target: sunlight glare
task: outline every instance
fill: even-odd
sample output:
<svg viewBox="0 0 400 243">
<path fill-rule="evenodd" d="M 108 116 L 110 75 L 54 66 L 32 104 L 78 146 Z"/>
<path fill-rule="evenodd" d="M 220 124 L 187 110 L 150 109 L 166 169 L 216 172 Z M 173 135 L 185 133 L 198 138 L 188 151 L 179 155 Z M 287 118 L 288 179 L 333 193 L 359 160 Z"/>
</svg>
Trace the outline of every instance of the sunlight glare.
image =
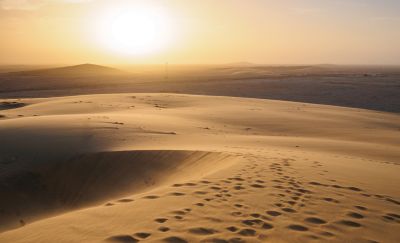
<svg viewBox="0 0 400 243">
<path fill-rule="evenodd" d="M 170 20 L 164 10 L 158 6 L 148 5 L 139 5 L 125 4 L 127 5 L 107 9 L 98 21 L 96 29 L 96 39 L 106 48 L 114 52 L 125 55 L 140 55 L 158 51 L 166 46 L 170 40 L 172 29 L 170 25 Z"/>
</svg>

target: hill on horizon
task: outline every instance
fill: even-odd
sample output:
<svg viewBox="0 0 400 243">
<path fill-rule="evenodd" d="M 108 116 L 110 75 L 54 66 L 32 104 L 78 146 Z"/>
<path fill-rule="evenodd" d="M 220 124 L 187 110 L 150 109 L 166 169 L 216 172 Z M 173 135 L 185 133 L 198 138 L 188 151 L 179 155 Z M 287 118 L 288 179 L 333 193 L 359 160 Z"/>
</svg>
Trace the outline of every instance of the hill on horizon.
<svg viewBox="0 0 400 243">
<path fill-rule="evenodd" d="M 24 71 L 12 72 L 8 74 L 14 74 L 18 76 L 76 76 L 88 76 L 111 75 L 120 75 L 125 73 L 125 72 L 115 68 L 100 65 L 92 64 L 86 63 L 88 64 L 83 64 L 54 68 L 40 69 L 36 70 Z"/>
<path fill-rule="evenodd" d="M 92 64 L 81 64 L 79 65 L 51 68 L 23 71 L 4 73 L 0 74 L 0 93 L 9 92 L 44 90 L 62 90 L 67 91 L 73 89 L 81 89 L 91 87 L 91 88 L 98 87 L 109 87 L 117 84 L 127 77 L 131 77 L 129 73 L 115 68 Z"/>
</svg>

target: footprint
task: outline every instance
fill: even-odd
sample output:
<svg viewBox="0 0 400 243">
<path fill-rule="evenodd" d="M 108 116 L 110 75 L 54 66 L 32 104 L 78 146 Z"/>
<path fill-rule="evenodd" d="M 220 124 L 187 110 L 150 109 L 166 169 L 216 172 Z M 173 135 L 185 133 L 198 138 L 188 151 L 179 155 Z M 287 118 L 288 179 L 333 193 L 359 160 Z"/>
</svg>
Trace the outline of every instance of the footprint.
<svg viewBox="0 0 400 243">
<path fill-rule="evenodd" d="M 317 182 L 309 182 L 310 185 L 321 186 L 325 186 L 327 185 Z"/>
<path fill-rule="evenodd" d="M 168 243 L 187 243 L 189 242 L 179 237 L 175 236 L 172 236 L 170 237 L 165 238 L 161 241 Z"/>
<path fill-rule="evenodd" d="M 393 203 L 397 205 L 400 205 L 400 202 L 390 198 L 386 198 L 386 201 Z"/>
<path fill-rule="evenodd" d="M 205 204 L 203 203 L 197 203 L 194 205 L 201 207 L 205 206 Z"/>
<path fill-rule="evenodd" d="M 307 237 L 311 240 L 317 240 L 321 238 L 316 235 L 308 235 L 305 237 Z"/>
<path fill-rule="evenodd" d="M 189 229 L 189 232 L 193 234 L 202 235 L 209 235 L 213 234 L 218 233 L 218 231 L 214 229 L 210 228 L 199 227 L 197 228 L 193 228 Z"/>
<path fill-rule="evenodd" d="M 140 233 L 135 233 L 135 237 L 136 236 L 139 238 L 144 239 L 148 238 L 151 234 L 150 233 L 142 232 L 138 232 Z"/>
<path fill-rule="evenodd" d="M 400 215 L 392 213 L 388 213 L 387 215 L 394 218 L 400 219 Z"/>
<path fill-rule="evenodd" d="M 299 231 L 308 231 L 308 228 L 304 226 L 295 224 L 291 225 L 289 225 L 288 228 L 292 230 Z"/>
<path fill-rule="evenodd" d="M 367 210 L 367 208 L 363 206 L 353 206 L 356 208 L 360 210 L 365 211 Z"/>
<path fill-rule="evenodd" d="M 385 215 L 381 217 L 383 217 L 383 218 L 389 221 L 395 221 L 395 218 L 387 215 Z"/>
<path fill-rule="evenodd" d="M 322 199 L 328 202 L 339 203 L 339 201 L 335 199 L 331 198 L 324 198 Z"/>
<path fill-rule="evenodd" d="M 194 194 L 203 195 L 208 194 L 208 192 L 204 191 L 195 191 Z"/>
<path fill-rule="evenodd" d="M 231 214 L 232 216 L 239 217 L 243 215 L 243 213 L 241 212 L 232 212 Z"/>
<path fill-rule="evenodd" d="M 324 231 L 319 234 L 326 237 L 331 237 L 335 236 L 333 233 L 325 231 Z"/>
<path fill-rule="evenodd" d="M 282 213 L 275 211 L 266 211 L 266 213 L 270 216 L 274 217 L 278 217 L 278 216 L 282 215 Z"/>
<path fill-rule="evenodd" d="M 346 215 L 348 216 L 356 219 L 360 219 L 364 218 L 364 216 L 358 213 L 352 212 L 350 212 Z"/>
<path fill-rule="evenodd" d="M 226 229 L 231 232 L 237 232 L 239 229 L 238 228 L 234 226 L 229 226 L 231 227 L 227 227 Z"/>
<path fill-rule="evenodd" d="M 274 228 L 275 227 L 271 224 L 265 222 L 262 224 L 262 228 L 267 230 L 270 229 Z"/>
<path fill-rule="evenodd" d="M 282 212 L 283 211 L 290 213 L 296 213 L 297 211 L 293 209 L 289 208 L 282 208 Z"/>
<path fill-rule="evenodd" d="M 169 219 L 163 218 L 158 218 L 153 221 L 156 221 L 158 223 L 164 223 Z"/>
<path fill-rule="evenodd" d="M 360 225 L 359 223 L 348 220 L 340 220 L 342 221 L 338 221 L 337 223 L 347 226 L 351 227 L 355 227 L 356 228 L 361 227 L 361 223 Z"/>
<path fill-rule="evenodd" d="M 145 199 L 156 199 L 160 197 L 155 195 L 154 195 L 151 195 L 143 197 Z"/>
<path fill-rule="evenodd" d="M 215 190 L 221 190 L 221 188 L 216 186 L 212 186 L 211 188 L 210 186 L 210 189 Z"/>
<path fill-rule="evenodd" d="M 263 222 L 262 220 L 258 219 L 248 219 L 246 220 L 242 220 L 242 223 L 249 226 L 258 225 L 262 224 Z"/>
<path fill-rule="evenodd" d="M 186 215 L 186 212 L 181 210 L 176 210 L 171 212 L 172 214 L 181 215 Z"/>
<path fill-rule="evenodd" d="M 301 189 L 297 189 L 298 192 L 308 194 L 312 194 L 313 192 L 312 191 L 300 188 Z"/>
<path fill-rule="evenodd" d="M 257 232 L 255 230 L 251 229 L 243 229 L 241 230 L 237 233 L 243 236 L 255 236 Z"/>
<path fill-rule="evenodd" d="M 251 187 L 258 188 L 265 188 L 265 186 L 258 184 L 252 184 Z"/>
<path fill-rule="evenodd" d="M 157 229 L 162 232 L 166 232 L 170 230 L 170 228 L 162 226 Z"/>
<path fill-rule="evenodd" d="M 354 191 L 361 192 L 359 191 L 363 191 L 359 188 L 355 187 L 347 187 L 347 189 Z"/>
<path fill-rule="evenodd" d="M 228 239 L 230 240 L 227 242 L 232 243 L 245 243 L 246 241 L 240 238 L 235 237 L 235 238 Z"/>
<path fill-rule="evenodd" d="M 106 239 L 106 241 L 110 242 L 121 243 L 135 243 L 140 241 L 136 239 L 129 235 L 118 235 L 116 236 L 112 236 Z"/>
<path fill-rule="evenodd" d="M 121 199 L 116 202 L 118 202 L 125 203 L 135 201 L 132 199 Z"/>
<path fill-rule="evenodd" d="M 173 196 L 182 196 L 187 195 L 185 193 L 175 192 L 171 192 L 173 193 L 169 193 L 168 195 Z"/>
<path fill-rule="evenodd" d="M 195 186 L 198 184 L 194 183 L 185 183 L 184 186 Z"/>
<path fill-rule="evenodd" d="M 308 217 L 310 218 L 306 218 L 305 221 L 313 224 L 324 224 L 328 223 L 326 221 L 319 218 L 313 217 Z"/>
</svg>

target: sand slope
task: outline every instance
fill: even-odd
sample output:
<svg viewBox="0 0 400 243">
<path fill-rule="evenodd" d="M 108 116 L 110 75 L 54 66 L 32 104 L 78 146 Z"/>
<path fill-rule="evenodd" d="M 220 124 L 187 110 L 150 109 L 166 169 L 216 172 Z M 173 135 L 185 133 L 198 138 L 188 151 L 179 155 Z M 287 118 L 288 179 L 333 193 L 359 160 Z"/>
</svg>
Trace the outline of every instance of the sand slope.
<svg viewBox="0 0 400 243">
<path fill-rule="evenodd" d="M 400 214 L 399 164 L 400 152 L 400 115 L 356 109 L 290 102 L 237 98 L 167 94 L 110 94 L 38 99 L 6 100 L 23 104 L 0 110 L 0 158 L 1 168 L 0 181 L 2 229 L 0 242 L 151 242 L 304 242 L 308 241 L 357 242 L 400 242 Z"/>
</svg>

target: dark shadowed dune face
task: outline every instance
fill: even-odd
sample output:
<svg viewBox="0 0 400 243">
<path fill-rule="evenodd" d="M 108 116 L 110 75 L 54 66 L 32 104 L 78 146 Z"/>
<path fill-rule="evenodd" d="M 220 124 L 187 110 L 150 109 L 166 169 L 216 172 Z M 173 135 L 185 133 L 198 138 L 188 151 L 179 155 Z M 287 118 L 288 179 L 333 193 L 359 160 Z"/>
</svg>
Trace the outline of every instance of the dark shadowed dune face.
<svg viewBox="0 0 400 243">
<path fill-rule="evenodd" d="M 0 98 L 41 97 L 61 96 L 83 94 L 133 92 L 154 93 L 178 93 L 272 99 L 368 109 L 381 111 L 400 112 L 400 67 L 360 67 L 327 65 L 309 66 L 264 66 L 240 63 L 226 66 L 209 66 L 189 67 L 171 66 L 167 74 L 164 68 L 155 68 L 149 72 L 145 67 L 134 67 L 125 72 L 113 68 L 90 64 L 86 64 L 68 67 L 31 71 L 7 73 L 0 74 Z"/>
<path fill-rule="evenodd" d="M 3 167 L 3 171 L 0 175 L 0 195 L 9 199 L 0 201 L 0 230 L 22 226 L 20 221 L 28 222 L 40 215 L 41 217 L 102 202 L 106 200 L 127 194 L 136 193 L 157 186 L 166 181 L 173 181 L 181 174 L 178 167 L 187 169 L 186 173 L 194 172 L 190 167 L 194 165 L 212 163 L 229 157 L 218 153 L 194 151 L 116 151 L 87 154 L 76 156 L 64 161 L 58 161 L 38 162 L 26 164 L 17 160 L 0 158 L 0 163 Z M 135 201 L 129 197 L 118 201 L 120 204 Z M 16 170 L 7 170 L 6 167 L 19 167 L 24 167 Z"/>
</svg>

